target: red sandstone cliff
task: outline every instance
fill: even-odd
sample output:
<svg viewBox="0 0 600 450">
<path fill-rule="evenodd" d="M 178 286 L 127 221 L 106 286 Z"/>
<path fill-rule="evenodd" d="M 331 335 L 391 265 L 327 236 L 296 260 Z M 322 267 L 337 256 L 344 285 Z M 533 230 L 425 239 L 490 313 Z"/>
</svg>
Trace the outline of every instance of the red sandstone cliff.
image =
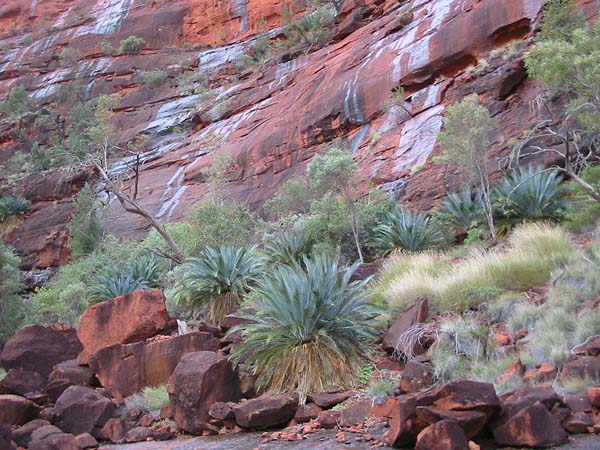
<svg viewBox="0 0 600 450">
<path fill-rule="evenodd" d="M 429 207 L 456 183 L 448 168 L 431 163 L 446 106 L 468 93 L 477 92 L 502 125 L 493 144 L 495 158 L 499 161 L 509 152 L 508 142 L 517 137 L 536 119 L 529 105 L 539 91 L 523 70 L 522 56 L 540 22 L 543 0 L 343 0 L 337 3 L 336 34 L 330 45 L 288 61 L 272 61 L 256 72 L 234 83 L 227 80 L 236 72 L 233 61 L 251 45 L 258 32 L 266 26 L 275 37 L 282 22 L 282 3 L 271 0 L 47 0 L 5 0 L 0 7 L 0 99 L 15 85 L 24 85 L 41 108 L 53 100 L 62 86 L 72 80 L 83 80 L 91 97 L 120 92 L 123 100 L 111 120 L 118 132 L 117 141 L 124 143 L 141 134 L 148 138 L 140 184 L 140 201 L 163 221 L 179 220 L 193 203 L 201 200 L 206 190 L 202 170 L 209 164 L 211 151 L 231 151 L 236 165 L 228 174 L 231 195 L 259 209 L 285 179 L 302 173 L 311 156 L 326 144 L 337 139 L 352 149 L 359 164 L 365 191 L 372 184 L 401 194 L 420 209 Z M 33 176 L 19 189 L 35 203 L 31 213 L 13 237 L 27 268 L 54 266 L 66 261 L 70 199 L 89 175 L 42 174 Z M 135 70 L 164 69 L 172 79 L 187 68 L 206 74 L 215 92 L 207 99 L 201 94 L 183 95 L 177 88 L 148 89 L 135 84 Z M 108 223 L 112 231 L 124 235 L 141 235 L 147 226 L 113 205 Z M 143 37 L 147 44 L 140 55 L 105 56 L 100 49 L 103 39 L 118 47 L 119 41 L 131 35 Z M 7 160 L 18 149 L 6 124 L 0 124 L 0 163 Z M 59 65 L 58 56 L 66 45 L 80 53 L 82 60 L 68 69 Z M 408 95 L 404 107 L 385 108 L 391 90 L 402 85 Z M 305 14 L 303 0 L 284 0 L 293 18 Z M 589 16 L 600 7 L 600 0 L 581 1 Z M 114 171 L 122 169 L 127 161 L 114 161 Z"/>
</svg>

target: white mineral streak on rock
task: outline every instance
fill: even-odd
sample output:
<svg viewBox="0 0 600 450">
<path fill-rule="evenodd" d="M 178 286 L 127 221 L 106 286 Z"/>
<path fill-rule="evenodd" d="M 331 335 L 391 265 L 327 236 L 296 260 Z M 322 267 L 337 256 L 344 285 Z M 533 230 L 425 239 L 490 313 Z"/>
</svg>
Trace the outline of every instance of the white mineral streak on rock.
<svg viewBox="0 0 600 450">
<path fill-rule="evenodd" d="M 110 34 L 119 30 L 122 22 L 128 15 L 132 0 L 98 0 L 91 11 L 91 16 L 96 19 L 95 23 L 88 25 L 83 25 L 76 31 L 75 36 L 80 36 L 90 34 Z"/>
<path fill-rule="evenodd" d="M 442 115 L 444 109 L 443 105 L 439 105 L 421 113 L 404 123 L 401 134 L 399 144 L 395 153 L 393 172 L 399 172 L 412 169 L 423 165 L 434 148 L 436 141 L 436 135 L 440 131 L 443 122 Z"/>
</svg>

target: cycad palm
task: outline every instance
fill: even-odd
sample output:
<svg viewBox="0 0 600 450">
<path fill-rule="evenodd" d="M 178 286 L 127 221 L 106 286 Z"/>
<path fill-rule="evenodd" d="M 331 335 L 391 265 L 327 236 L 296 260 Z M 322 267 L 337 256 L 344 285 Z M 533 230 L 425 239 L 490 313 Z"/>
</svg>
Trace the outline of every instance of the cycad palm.
<svg viewBox="0 0 600 450">
<path fill-rule="evenodd" d="M 495 205 L 496 215 L 509 220 L 533 220 L 556 219 L 560 217 L 565 207 L 565 202 L 563 198 L 564 191 L 560 185 L 562 178 L 557 170 L 545 171 L 533 166 L 520 168 L 511 172 L 494 190 Z"/>
<path fill-rule="evenodd" d="M 174 292 L 174 300 L 179 304 L 184 304 L 191 307 L 199 307 L 208 306 L 206 321 L 219 326 L 224 316 L 232 312 L 239 304 L 255 280 L 263 266 L 263 260 L 255 254 L 255 247 L 249 248 L 226 246 L 222 246 L 218 249 L 207 247 L 200 257 L 188 258 L 180 270 L 182 274 Z"/>
<path fill-rule="evenodd" d="M 450 215 L 452 224 L 458 227 L 462 227 L 468 229 L 477 224 L 483 218 L 483 212 L 481 195 L 478 191 L 473 195 L 469 188 L 457 193 L 450 193 L 443 202 L 443 211 Z"/>
<path fill-rule="evenodd" d="M 429 219 L 424 213 L 416 213 L 403 208 L 397 208 L 386 216 L 383 223 L 375 227 L 373 231 L 373 238 L 375 246 L 381 254 L 387 254 L 397 249 L 409 251 L 418 251 L 435 246 L 439 240 L 439 236 L 433 231 L 429 225 Z"/>
<path fill-rule="evenodd" d="M 279 263 L 291 265 L 302 260 L 302 257 L 310 253 L 311 244 L 304 234 L 301 230 L 297 230 L 279 235 L 272 238 L 265 243 L 265 253 L 271 263 Z"/>
<path fill-rule="evenodd" d="M 374 322 L 377 312 L 370 304 L 365 293 L 366 281 L 349 281 L 358 264 L 348 268 L 339 268 L 337 262 L 320 255 L 310 258 L 304 257 L 303 265 L 279 266 L 268 276 L 262 279 L 256 289 L 250 317 L 254 322 L 242 325 L 238 329 L 243 329 L 244 343 L 235 349 L 232 358 L 236 363 L 244 359 L 258 377 L 259 387 L 272 392 L 288 392 L 294 390 L 298 392 L 303 404 L 308 393 L 318 393 L 331 388 L 342 389 L 350 387 L 355 383 L 363 362 L 368 358 L 368 344 L 375 336 Z"/>
</svg>

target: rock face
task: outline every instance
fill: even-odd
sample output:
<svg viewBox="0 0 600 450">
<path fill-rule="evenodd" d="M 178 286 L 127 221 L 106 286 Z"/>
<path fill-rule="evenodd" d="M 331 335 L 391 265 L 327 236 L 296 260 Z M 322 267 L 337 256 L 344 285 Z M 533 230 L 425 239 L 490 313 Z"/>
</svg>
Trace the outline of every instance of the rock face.
<svg viewBox="0 0 600 450">
<path fill-rule="evenodd" d="M 109 389 L 116 398 L 126 397 L 137 392 L 147 386 L 157 386 L 167 383 L 181 357 L 186 354 L 199 351 L 217 351 L 219 347 L 219 340 L 210 333 L 202 332 L 196 332 L 152 342 L 141 342 L 123 345 L 117 344 L 100 350 L 92 355 L 89 359 L 90 366 L 100 381 L 103 387 Z"/>
<path fill-rule="evenodd" d="M 112 417 L 116 410 L 115 404 L 109 399 L 92 389 L 81 386 L 71 386 L 59 397 L 55 405 L 56 419 L 54 422 L 60 429 L 66 432 L 76 434 L 89 433 L 96 436 L 105 423 Z"/>
<path fill-rule="evenodd" d="M 289 54 L 268 63 L 254 73 L 241 75 L 233 63 L 251 46 L 259 30 L 267 28 L 272 36 L 281 35 L 282 5 L 254 0 L 230 7 L 201 0 L 140 4 L 124 0 L 54 1 L 26 4 L 10 0 L 0 16 L 0 42 L 9 49 L 1 58 L 0 96 L 6 95 L 12 86 L 23 85 L 40 108 L 57 98 L 73 79 L 86 85 L 91 99 L 101 94 L 122 94 L 119 107 L 111 119 L 116 143 L 122 146 L 140 133 L 147 137 L 139 186 L 139 201 L 163 221 L 178 219 L 207 192 L 204 172 L 215 149 L 231 150 L 234 164 L 227 174 L 230 196 L 258 210 L 284 180 L 303 173 L 310 157 L 336 138 L 353 150 L 360 165 L 361 185 L 365 191 L 370 182 L 421 207 L 428 207 L 456 185 L 457 176 L 444 166 L 429 163 L 438 150 L 435 136 L 447 105 L 467 93 L 477 92 L 503 125 L 492 143 L 493 158 L 498 160 L 510 151 L 507 143 L 537 119 L 527 106 L 539 90 L 526 76 L 520 55 L 527 48 L 538 23 L 544 0 L 485 0 L 465 3 L 459 0 L 365 1 L 349 0 L 339 3 L 330 45 L 290 59 Z M 67 243 L 72 197 L 89 175 L 84 173 L 62 182 L 59 174 L 36 175 L 20 188 L 35 206 L 13 238 L 28 267 L 63 264 L 68 257 Z M 146 222 L 128 215 L 115 203 L 109 226 L 116 234 L 138 236 L 146 232 Z M 193 92 L 200 82 L 187 89 L 174 86 L 176 76 L 190 69 L 217 89 L 209 96 Z M 140 55 L 122 55 L 101 50 L 103 40 L 115 47 L 130 34 L 146 40 Z M 1 161 L 8 160 L 17 150 L 31 150 L 13 137 L 9 123 L 0 124 Z M 136 79 L 136 70 L 164 70 L 168 81 L 158 88 L 147 88 Z M 66 46 L 81 55 L 77 65 L 59 64 L 59 55 Z M 304 1 L 290 0 L 285 3 L 293 20 L 307 13 Z M 389 106 L 390 91 L 402 85 L 407 95 L 404 105 Z M 516 54 L 492 52 L 511 42 L 519 45 Z M 583 0 L 582 9 L 590 16 L 598 5 L 594 0 Z M 112 164 L 115 172 L 125 170 L 125 158 Z M 239 82 L 228 83 L 229 75 L 239 76 Z"/>
<path fill-rule="evenodd" d="M 127 344 L 141 341 L 161 333 L 167 333 L 176 328 L 176 322 L 170 318 L 166 310 L 164 294 L 159 290 L 142 290 L 104 302 L 98 303 L 85 310 L 81 318 L 77 334 L 83 346 L 83 350 L 77 358 L 79 364 L 87 364 L 91 355 L 102 349 L 117 344 Z"/>
<path fill-rule="evenodd" d="M 46 380 L 54 365 L 67 360 L 76 358 L 82 348 L 76 332 L 73 328 L 62 328 L 54 326 L 28 325 L 7 340 L 0 356 L 0 364 L 6 369 L 22 369 L 39 373 Z"/>
<path fill-rule="evenodd" d="M 205 429 L 210 417 L 208 412 L 210 407 L 217 402 L 239 401 L 241 397 L 238 378 L 231 365 L 225 356 L 220 356 L 213 352 L 202 351 L 185 354 L 180 360 L 168 383 L 168 388 L 173 416 L 178 428 L 192 434 L 200 433 Z"/>
</svg>

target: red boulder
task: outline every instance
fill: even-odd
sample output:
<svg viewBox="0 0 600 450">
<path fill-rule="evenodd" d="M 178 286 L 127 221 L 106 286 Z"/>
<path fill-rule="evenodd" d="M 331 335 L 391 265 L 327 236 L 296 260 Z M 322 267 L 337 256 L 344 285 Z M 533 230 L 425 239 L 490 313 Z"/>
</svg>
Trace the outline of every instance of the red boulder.
<svg viewBox="0 0 600 450">
<path fill-rule="evenodd" d="M 415 450 L 468 450 L 469 446 L 468 441 L 461 427 L 453 420 L 446 419 L 435 423 L 426 428 L 418 435 Z"/>
<path fill-rule="evenodd" d="M 296 396 L 289 395 L 269 396 L 264 395 L 254 399 L 244 401 L 234 406 L 234 411 L 236 423 L 243 428 L 261 430 L 272 428 L 287 423 L 294 417 L 298 404 L 298 400 Z"/>
<path fill-rule="evenodd" d="M 213 352 L 201 351 L 186 354 L 181 358 L 168 382 L 168 390 L 170 397 L 173 417 L 179 429 L 194 434 L 200 433 L 205 429 L 210 419 L 209 408 L 216 402 L 240 401 L 241 396 L 238 377 L 227 358 Z"/>
<path fill-rule="evenodd" d="M 143 341 L 158 334 L 167 334 L 176 329 L 176 321 L 169 316 L 165 305 L 165 296 L 160 290 L 154 289 L 152 290 L 141 290 L 107 301 L 96 304 L 85 310 L 81 318 L 77 334 L 83 346 L 83 350 L 77 358 L 79 364 L 87 364 L 91 355 L 102 349 L 117 344 L 126 344 Z"/>
<path fill-rule="evenodd" d="M 36 372 L 46 379 L 56 364 L 67 360 L 76 358 L 82 348 L 77 336 L 75 329 L 52 326 L 30 325 L 24 327 L 17 333 L 8 339 L 0 356 L 0 365 L 7 369 L 22 369 Z"/>
</svg>

